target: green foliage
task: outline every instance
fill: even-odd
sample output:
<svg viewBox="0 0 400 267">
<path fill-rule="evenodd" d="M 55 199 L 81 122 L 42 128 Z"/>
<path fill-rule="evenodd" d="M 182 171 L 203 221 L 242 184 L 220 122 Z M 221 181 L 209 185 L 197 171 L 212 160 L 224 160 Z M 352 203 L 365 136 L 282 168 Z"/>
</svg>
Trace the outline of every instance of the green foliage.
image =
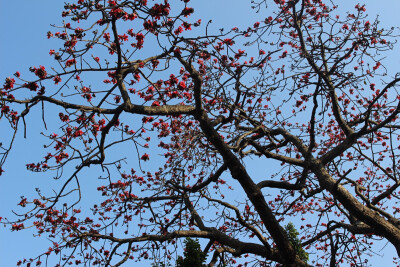
<svg viewBox="0 0 400 267">
<path fill-rule="evenodd" d="M 161 262 L 154 262 L 152 265 L 152 267 L 169 267 L 173 266 L 169 263 L 167 263 L 167 266 L 165 263 Z"/>
<path fill-rule="evenodd" d="M 201 267 L 205 261 L 207 256 L 206 253 L 202 252 L 200 246 L 199 241 L 196 239 L 186 238 L 185 242 L 184 240 L 185 245 L 184 256 L 179 256 L 176 262 L 176 267 Z"/>
<path fill-rule="evenodd" d="M 304 261 L 307 262 L 309 258 L 309 254 L 305 251 L 301 245 L 301 242 L 299 238 L 298 239 L 299 234 L 295 227 L 293 223 L 289 222 L 285 227 L 286 232 L 289 239 L 298 256 Z"/>
</svg>

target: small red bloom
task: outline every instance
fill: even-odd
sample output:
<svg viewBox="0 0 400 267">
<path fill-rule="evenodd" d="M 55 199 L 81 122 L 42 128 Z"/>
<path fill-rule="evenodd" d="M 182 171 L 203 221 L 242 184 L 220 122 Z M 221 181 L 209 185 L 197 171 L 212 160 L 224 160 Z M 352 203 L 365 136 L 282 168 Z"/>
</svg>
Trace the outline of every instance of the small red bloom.
<svg viewBox="0 0 400 267">
<path fill-rule="evenodd" d="M 235 43 L 234 42 L 232 39 L 228 38 L 226 39 L 224 39 L 224 43 L 230 46 L 231 46 Z"/>
<path fill-rule="evenodd" d="M 194 11 L 194 9 L 192 8 L 185 7 L 182 12 L 182 14 L 186 17 L 193 13 Z"/>
<path fill-rule="evenodd" d="M 65 66 L 68 67 L 69 67 L 76 64 L 76 59 L 74 58 L 72 59 L 70 59 L 66 61 Z"/>
<path fill-rule="evenodd" d="M 180 25 L 174 32 L 175 35 L 178 35 L 183 32 L 183 29 Z"/>
<path fill-rule="evenodd" d="M 54 83 L 57 84 L 60 82 L 61 82 L 62 79 L 58 76 L 55 76 L 53 79 Z"/>
<path fill-rule="evenodd" d="M 6 77 L 5 84 L 3 85 L 5 90 L 9 90 L 13 88 L 15 83 L 15 79 L 13 78 L 8 77 L 7 79 Z"/>
<path fill-rule="evenodd" d="M 180 90 L 186 89 L 186 83 L 184 81 L 180 81 L 182 82 L 179 82 L 178 87 L 178 89 L 182 89 Z"/>
<path fill-rule="evenodd" d="M 38 88 L 39 87 L 37 83 L 36 82 L 32 82 L 30 83 L 26 83 L 22 86 L 25 88 L 27 88 L 32 91 L 36 91 Z"/>
<path fill-rule="evenodd" d="M 31 70 L 31 71 L 35 73 L 35 75 L 41 79 L 45 79 L 47 77 L 47 73 L 44 66 L 39 66 L 39 68 L 34 67 L 29 69 Z"/>
<path fill-rule="evenodd" d="M 141 159 L 144 161 L 150 160 L 149 159 L 149 155 L 145 153 L 146 154 L 142 155 Z"/>
</svg>

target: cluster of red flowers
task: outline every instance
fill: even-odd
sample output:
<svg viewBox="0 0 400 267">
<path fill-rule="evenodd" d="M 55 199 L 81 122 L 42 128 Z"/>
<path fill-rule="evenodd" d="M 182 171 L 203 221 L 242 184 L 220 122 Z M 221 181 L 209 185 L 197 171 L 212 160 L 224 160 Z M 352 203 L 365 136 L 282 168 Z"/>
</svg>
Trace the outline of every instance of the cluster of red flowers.
<svg viewBox="0 0 400 267">
<path fill-rule="evenodd" d="M 72 59 L 70 59 L 65 62 L 65 67 L 70 67 L 76 64 L 76 59 L 74 58 Z"/>
<path fill-rule="evenodd" d="M 47 77 L 47 73 L 44 66 L 39 66 L 39 68 L 33 67 L 30 68 L 30 71 L 35 73 L 35 75 L 41 79 L 45 79 Z"/>
</svg>

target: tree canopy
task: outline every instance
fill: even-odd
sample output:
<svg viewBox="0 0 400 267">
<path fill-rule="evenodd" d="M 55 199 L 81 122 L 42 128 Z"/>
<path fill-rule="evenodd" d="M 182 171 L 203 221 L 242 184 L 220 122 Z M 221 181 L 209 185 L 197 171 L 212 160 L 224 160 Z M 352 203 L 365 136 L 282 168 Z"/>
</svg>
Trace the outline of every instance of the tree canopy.
<svg viewBox="0 0 400 267">
<path fill-rule="evenodd" d="M 395 28 L 383 29 L 377 20 L 368 19 L 365 5 L 358 4 L 348 12 L 340 11 L 335 0 L 255 0 L 249 3 L 264 19 L 214 32 L 207 18 L 198 19 L 190 0 L 173 1 L 163 0 L 77 0 L 64 6 L 63 22 L 48 33 L 48 38 L 59 39 L 60 46 L 49 51 L 54 64 L 38 64 L 7 78 L 0 89 L 0 104 L 2 129 L 0 157 L 0 175 L 7 170 L 7 158 L 17 139 L 17 131 L 27 132 L 27 121 L 43 126 L 45 154 L 26 166 L 29 171 L 47 173 L 56 180 L 48 182 L 54 193 L 38 189 L 36 198 L 22 197 L 16 215 L 0 220 L 14 232 L 33 227 L 38 235 L 47 237 L 52 245 L 40 255 L 23 255 L 18 265 L 46 265 L 48 258 L 56 259 L 59 267 L 68 264 L 84 266 L 119 266 L 147 259 L 165 265 L 177 262 L 179 267 L 200 264 L 238 266 L 364 266 L 374 251 L 374 241 L 388 241 L 400 255 L 399 185 L 400 153 L 399 131 L 400 95 L 398 91 L 400 77 L 396 71 L 385 67 L 385 56 L 394 46 L 399 35 Z M 96 195 L 83 190 L 83 182 L 97 189 Z M 186 248 L 182 259 L 182 242 Z"/>
</svg>

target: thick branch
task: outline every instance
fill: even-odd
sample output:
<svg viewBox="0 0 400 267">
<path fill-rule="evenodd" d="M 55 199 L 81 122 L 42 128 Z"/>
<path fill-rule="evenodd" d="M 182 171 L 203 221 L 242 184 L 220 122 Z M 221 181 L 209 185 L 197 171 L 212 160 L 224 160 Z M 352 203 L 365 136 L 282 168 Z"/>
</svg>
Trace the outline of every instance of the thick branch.
<svg viewBox="0 0 400 267">
<path fill-rule="evenodd" d="M 177 105 L 149 106 L 137 105 L 136 104 L 124 105 L 123 111 L 130 113 L 146 115 L 168 115 L 189 114 L 193 114 L 195 109 L 195 108 L 191 106 Z M 119 111 L 119 107 L 112 109 L 101 108 L 94 106 L 88 106 L 76 104 L 71 103 L 62 101 L 51 97 L 45 96 L 36 96 L 32 98 L 27 100 L 19 100 L 5 99 L 5 101 L 19 104 L 36 103 L 40 101 L 45 101 L 62 107 L 66 109 L 72 109 L 92 112 L 104 114 L 115 114 Z"/>
</svg>

